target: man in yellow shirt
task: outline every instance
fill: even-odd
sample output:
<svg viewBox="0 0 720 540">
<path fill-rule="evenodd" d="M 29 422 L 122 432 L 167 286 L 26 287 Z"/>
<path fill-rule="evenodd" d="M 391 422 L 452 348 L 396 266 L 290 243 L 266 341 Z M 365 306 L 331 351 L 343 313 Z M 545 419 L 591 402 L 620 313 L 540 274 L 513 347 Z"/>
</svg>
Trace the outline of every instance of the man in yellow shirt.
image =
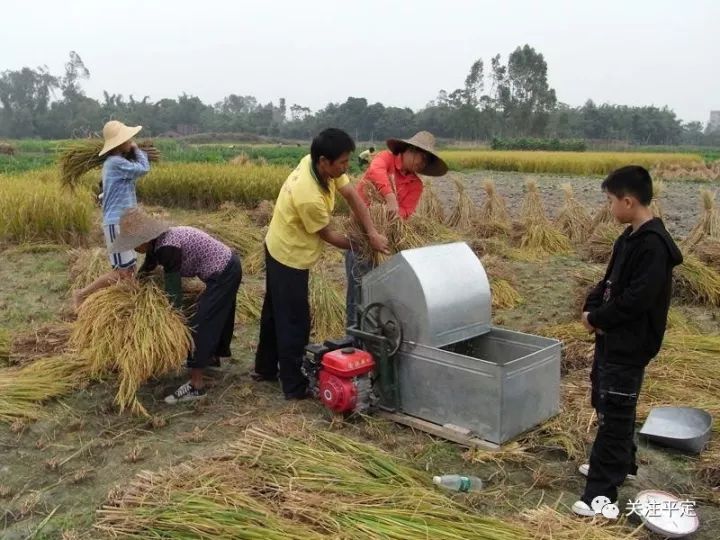
<svg viewBox="0 0 720 540">
<path fill-rule="evenodd" d="M 304 399 L 307 395 L 307 381 L 300 370 L 305 347 L 309 339 L 311 324 L 308 294 L 309 270 L 320 258 L 325 242 L 341 249 L 350 249 L 350 242 L 345 235 L 333 229 L 330 224 L 336 193 L 340 193 L 368 234 L 372 248 L 387 253 L 388 240 L 376 231 L 367 208 L 346 175 L 351 153 L 356 149 L 352 138 L 342 130 L 331 128 L 323 131 L 312 140 L 310 155 L 304 157 L 284 183 L 279 193 L 265 242 L 266 272 L 266 291 L 262 310 L 260 335 L 252 377 L 256 380 L 275 380 L 279 377 L 286 399 Z"/>
</svg>

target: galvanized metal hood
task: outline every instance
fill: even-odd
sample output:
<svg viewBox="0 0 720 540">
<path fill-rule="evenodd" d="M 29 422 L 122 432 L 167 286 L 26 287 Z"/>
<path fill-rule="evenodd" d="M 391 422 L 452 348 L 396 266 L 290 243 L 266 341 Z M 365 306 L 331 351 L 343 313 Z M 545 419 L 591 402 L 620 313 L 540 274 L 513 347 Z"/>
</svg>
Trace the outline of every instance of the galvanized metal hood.
<svg viewBox="0 0 720 540">
<path fill-rule="evenodd" d="M 402 251 L 364 276 L 362 280 L 362 302 L 365 306 L 379 301 L 392 309 L 402 326 L 403 340 L 433 347 L 440 347 L 487 333 L 491 328 L 491 293 L 487 275 L 479 259 L 466 243 L 459 242 Z"/>
</svg>

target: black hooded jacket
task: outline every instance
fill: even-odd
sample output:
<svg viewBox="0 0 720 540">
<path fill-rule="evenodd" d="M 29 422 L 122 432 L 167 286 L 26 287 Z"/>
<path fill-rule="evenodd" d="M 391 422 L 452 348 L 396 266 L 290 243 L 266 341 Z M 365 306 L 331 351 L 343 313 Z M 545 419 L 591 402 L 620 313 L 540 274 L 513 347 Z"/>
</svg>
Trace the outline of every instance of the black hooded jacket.
<svg viewBox="0 0 720 540">
<path fill-rule="evenodd" d="M 615 242 L 612 255 L 604 277 L 591 291 L 586 300 L 583 310 L 589 312 L 588 320 L 591 325 L 603 332 L 597 334 L 596 340 L 604 340 L 604 360 L 613 363 L 640 366 L 645 366 L 659 352 L 665 332 L 670 301 L 672 281 L 672 269 L 683 262 L 682 254 L 659 218 L 654 218 L 641 226 L 634 234 L 629 226 Z"/>
</svg>

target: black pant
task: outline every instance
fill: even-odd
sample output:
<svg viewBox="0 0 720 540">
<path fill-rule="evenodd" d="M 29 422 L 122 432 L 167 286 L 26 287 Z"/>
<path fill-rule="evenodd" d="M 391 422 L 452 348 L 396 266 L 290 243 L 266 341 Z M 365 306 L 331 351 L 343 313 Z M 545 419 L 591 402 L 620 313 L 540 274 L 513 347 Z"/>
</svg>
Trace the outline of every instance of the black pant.
<svg viewBox="0 0 720 540">
<path fill-rule="evenodd" d="M 194 350 L 188 358 L 187 363 L 187 368 L 204 368 L 208 366 L 214 356 L 230 356 L 230 346 L 233 335 L 237 294 L 242 278 L 241 262 L 234 253 L 223 271 L 213 275 L 205 282 L 206 288 L 199 299 L 197 309 L 191 321 L 191 326 L 194 344 Z"/>
<path fill-rule="evenodd" d="M 637 402 L 644 375 L 644 367 L 612 363 L 604 358 L 604 343 L 602 338 L 597 341 L 595 358 L 591 375 L 592 385 L 592 401 L 598 415 L 598 431 L 592 448 L 589 465 L 589 472 L 582 500 L 589 505 L 596 496 L 605 495 L 613 502 L 617 501 L 617 488 L 624 482 L 626 474 L 637 474 L 636 453 L 637 449 L 634 438 Z"/>
<path fill-rule="evenodd" d="M 289 397 L 304 395 L 307 389 L 307 381 L 300 371 L 305 348 L 310 337 L 311 321 L 308 294 L 309 270 L 296 269 L 286 266 L 275 260 L 265 247 L 266 271 L 266 291 L 262 309 L 260 334 L 255 363 L 255 373 L 266 379 L 274 379 L 279 375 L 283 391 Z"/>
</svg>

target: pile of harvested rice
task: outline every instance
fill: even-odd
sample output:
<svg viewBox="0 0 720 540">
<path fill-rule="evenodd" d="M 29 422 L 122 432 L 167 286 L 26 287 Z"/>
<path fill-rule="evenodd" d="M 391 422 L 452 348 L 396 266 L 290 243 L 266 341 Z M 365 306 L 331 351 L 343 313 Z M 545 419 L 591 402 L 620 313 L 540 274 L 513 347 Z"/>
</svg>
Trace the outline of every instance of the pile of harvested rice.
<svg viewBox="0 0 720 540">
<path fill-rule="evenodd" d="M 447 221 L 447 226 L 463 231 L 470 230 L 477 217 L 477 210 L 472 200 L 467 193 L 463 182 L 458 176 L 453 176 L 452 179 L 456 188 L 458 197 L 454 208 Z"/>
<path fill-rule="evenodd" d="M 720 271 L 720 240 L 714 240 L 709 238 L 700 242 L 693 247 L 693 253 L 702 261 L 717 271 Z"/>
<path fill-rule="evenodd" d="M 157 473 L 144 472 L 100 510 L 97 528 L 112 535 L 159 538 L 173 535 L 202 538 L 261 538 L 271 540 L 319 540 L 323 538 L 415 540 L 472 538 L 478 540 L 502 540 L 529 539 L 533 533 L 522 524 L 506 524 L 497 519 L 479 515 L 461 502 L 456 502 L 430 484 L 428 475 L 376 448 L 313 426 L 286 426 L 282 424 L 272 430 L 251 428 L 217 458 L 197 460 Z M 288 456 L 292 456 L 292 466 L 288 466 Z"/>
<path fill-rule="evenodd" d="M 445 211 L 443 205 L 434 189 L 431 180 L 423 180 L 424 187 L 417 214 L 418 215 L 439 223 L 445 223 Z"/>
<path fill-rule="evenodd" d="M 584 259 L 591 262 L 602 263 L 607 263 L 611 256 L 614 244 L 617 239 L 623 231 L 622 227 L 614 223 L 602 222 L 595 228 L 585 244 L 582 254 Z"/>
<path fill-rule="evenodd" d="M 505 199 L 498 194 L 495 183 L 491 180 L 487 180 L 482 184 L 486 194 L 485 199 L 478 213 L 476 230 L 481 237 L 486 238 L 503 234 L 508 234 L 511 229 L 511 220 Z"/>
<path fill-rule="evenodd" d="M 119 386 L 115 401 L 122 411 L 128 407 L 133 413 L 147 415 L 146 410 L 137 399 L 136 392 L 142 384 L 152 378 L 176 372 L 184 365 L 192 345 L 190 332 L 181 313 L 172 308 L 164 292 L 152 283 L 143 285 L 134 280 L 124 280 L 114 285 L 103 289 L 90 296 L 79 308 L 70 343 L 89 363 L 90 372 L 93 377 L 101 377 L 112 372 L 118 372 Z"/>
<path fill-rule="evenodd" d="M 683 263 L 674 269 L 673 276 L 673 295 L 685 301 L 712 306 L 720 306 L 720 273 L 703 262 L 695 254 L 685 253 Z"/>
<path fill-rule="evenodd" d="M 99 156 L 98 155 L 104 145 L 103 140 L 91 140 L 73 141 L 68 144 L 62 149 L 59 161 L 61 173 L 61 180 L 64 185 L 74 187 L 82 176 L 91 170 L 101 168 L 109 155 Z M 153 162 L 159 161 L 160 157 L 160 153 L 151 141 L 143 141 L 138 144 L 140 148 L 146 152 L 150 161 Z"/>
<path fill-rule="evenodd" d="M 572 243 L 577 243 L 584 242 L 591 233 L 591 227 L 592 219 L 583 205 L 575 198 L 571 184 L 565 182 L 562 186 L 565 199 L 563 205 L 556 221 L 556 227 L 568 237 Z"/>
<path fill-rule="evenodd" d="M 702 214 L 699 221 L 693 228 L 683 243 L 683 245 L 686 249 L 690 249 L 707 237 L 711 239 L 720 240 L 720 212 L 716 206 L 715 200 L 716 198 L 716 192 L 705 189 L 701 191 L 702 209 Z"/>
<path fill-rule="evenodd" d="M 534 180 L 527 180 L 526 185 L 527 193 L 522 205 L 522 221 L 520 227 L 521 234 L 520 241 L 520 249 L 539 255 L 547 255 L 567 253 L 571 250 L 570 241 L 566 235 L 552 225 L 546 215 L 540 196 L 537 184 Z"/>
</svg>

